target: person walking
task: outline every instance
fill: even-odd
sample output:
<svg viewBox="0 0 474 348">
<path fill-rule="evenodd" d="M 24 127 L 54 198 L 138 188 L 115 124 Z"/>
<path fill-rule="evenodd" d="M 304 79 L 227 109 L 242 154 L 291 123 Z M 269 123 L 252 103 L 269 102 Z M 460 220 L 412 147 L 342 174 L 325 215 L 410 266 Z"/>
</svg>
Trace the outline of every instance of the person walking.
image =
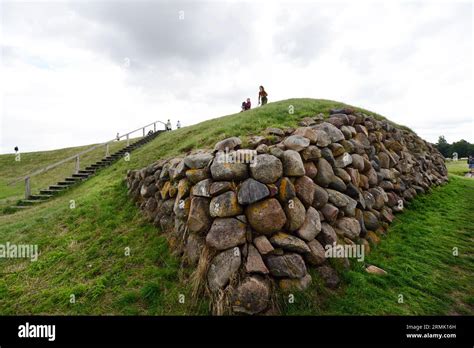
<svg viewBox="0 0 474 348">
<path fill-rule="evenodd" d="M 171 123 L 169 118 L 166 124 L 166 131 L 171 131 Z"/>
<path fill-rule="evenodd" d="M 467 160 L 469 168 L 469 172 L 471 175 L 474 174 L 474 156 L 472 155 L 470 155 Z"/>
<path fill-rule="evenodd" d="M 180 129 L 181 128 L 181 124 L 179 120 L 177 122 L 177 129 Z"/>
<path fill-rule="evenodd" d="M 263 86 L 259 86 L 258 102 L 258 105 L 264 106 L 267 102 L 267 97 L 268 95 Z"/>
</svg>

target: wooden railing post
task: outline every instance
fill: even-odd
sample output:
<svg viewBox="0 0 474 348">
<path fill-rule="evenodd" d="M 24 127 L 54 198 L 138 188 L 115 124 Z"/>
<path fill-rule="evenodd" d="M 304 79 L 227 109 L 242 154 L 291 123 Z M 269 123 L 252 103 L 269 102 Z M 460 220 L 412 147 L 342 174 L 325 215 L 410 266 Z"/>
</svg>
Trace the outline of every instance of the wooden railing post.
<svg viewBox="0 0 474 348">
<path fill-rule="evenodd" d="M 105 156 L 108 157 L 110 155 L 109 150 L 109 145 L 107 142 L 106 147 L 106 151 Z"/>
<path fill-rule="evenodd" d="M 145 137 L 145 126 L 143 129 L 143 137 Z"/>
<path fill-rule="evenodd" d="M 79 172 L 80 168 L 80 157 L 78 156 L 76 156 L 76 161 L 75 165 L 76 175 Z"/>
<path fill-rule="evenodd" d="M 154 132 L 156 132 L 156 121 L 154 124 Z"/>
<path fill-rule="evenodd" d="M 31 193 L 30 181 L 30 177 L 26 177 L 25 180 L 25 199 L 28 199 L 30 197 Z"/>
<path fill-rule="evenodd" d="M 127 146 L 131 145 L 130 144 L 129 139 L 129 135 L 128 133 L 126 137 L 127 141 Z"/>
</svg>

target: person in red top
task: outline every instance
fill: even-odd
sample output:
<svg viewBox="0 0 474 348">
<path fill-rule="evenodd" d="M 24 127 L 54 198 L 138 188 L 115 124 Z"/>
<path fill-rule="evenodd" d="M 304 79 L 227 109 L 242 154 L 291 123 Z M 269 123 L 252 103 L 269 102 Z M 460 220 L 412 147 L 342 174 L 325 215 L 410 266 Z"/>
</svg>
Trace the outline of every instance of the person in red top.
<svg viewBox="0 0 474 348">
<path fill-rule="evenodd" d="M 259 100 L 258 104 L 263 106 L 264 105 L 267 103 L 267 97 L 268 95 L 263 86 L 261 86 L 259 87 L 258 102 Z"/>
<path fill-rule="evenodd" d="M 246 101 L 242 103 L 242 107 L 243 111 L 250 110 L 251 108 L 251 103 L 250 98 L 246 98 L 248 99 Z"/>
</svg>

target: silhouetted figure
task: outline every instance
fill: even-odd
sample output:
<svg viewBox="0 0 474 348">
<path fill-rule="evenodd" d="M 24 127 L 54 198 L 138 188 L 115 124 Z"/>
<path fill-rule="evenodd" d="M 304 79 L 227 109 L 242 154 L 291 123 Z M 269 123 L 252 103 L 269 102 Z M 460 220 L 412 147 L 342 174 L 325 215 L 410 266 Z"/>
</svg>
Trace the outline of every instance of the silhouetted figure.
<svg viewBox="0 0 474 348">
<path fill-rule="evenodd" d="M 19 149 L 16 145 L 14 149 L 15 153 L 18 153 Z"/>
<path fill-rule="evenodd" d="M 180 129 L 181 128 L 181 124 L 179 120 L 177 122 L 176 128 L 177 126 L 177 129 Z"/>
<path fill-rule="evenodd" d="M 264 105 L 267 103 L 267 97 L 268 95 L 263 86 L 259 86 L 258 103 L 258 104 L 263 106 Z"/>
<path fill-rule="evenodd" d="M 120 139 L 118 131 L 116 135 L 116 140 L 119 141 Z"/>
</svg>

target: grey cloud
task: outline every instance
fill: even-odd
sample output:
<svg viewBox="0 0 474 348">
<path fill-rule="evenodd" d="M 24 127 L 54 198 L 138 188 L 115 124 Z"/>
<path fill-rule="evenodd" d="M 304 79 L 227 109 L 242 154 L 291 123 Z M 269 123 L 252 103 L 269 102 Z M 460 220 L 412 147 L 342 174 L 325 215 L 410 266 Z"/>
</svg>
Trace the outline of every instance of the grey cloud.
<svg viewBox="0 0 474 348">
<path fill-rule="evenodd" d="M 306 8 L 299 4 L 295 4 L 296 8 L 288 11 L 281 11 L 278 17 L 278 22 L 280 25 L 280 29 L 273 33 L 272 39 L 273 49 L 275 54 L 279 54 L 287 59 L 304 64 L 307 64 L 319 56 L 320 53 L 330 45 L 331 41 L 330 18 L 324 15 L 318 11 L 318 6 L 305 4 Z"/>
<path fill-rule="evenodd" d="M 212 3 L 211 7 L 203 3 L 158 1 L 160 2 L 104 2 L 76 5 L 73 8 L 79 15 L 98 23 L 104 28 L 101 37 L 92 43 L 98 49 L 103 49 L 116 61 L 121 61 L 125 56 L 136 61 L 135 67 L 147 67 L 171 62 L 184 68 L 193 69 L 210 64 L 216 60 L 236 56 L 247 58 L 252 55 L 251 17 L 242 15 L 242 5 Z M 180 14 L 184 14 L 184 19 L 180 19 Z"/>
</svg>

